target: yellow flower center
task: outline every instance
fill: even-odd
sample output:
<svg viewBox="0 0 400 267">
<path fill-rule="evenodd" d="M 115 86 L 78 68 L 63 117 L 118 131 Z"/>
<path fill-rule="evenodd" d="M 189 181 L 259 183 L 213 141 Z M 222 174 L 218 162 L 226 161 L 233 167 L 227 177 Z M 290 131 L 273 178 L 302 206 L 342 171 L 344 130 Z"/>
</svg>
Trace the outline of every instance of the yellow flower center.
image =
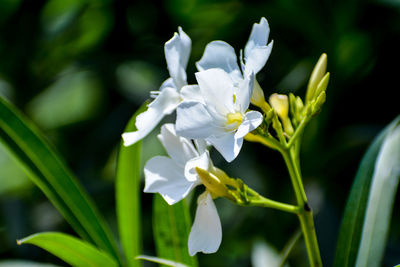
<svg viewBox="0 0 400 267">
<path fill-rule="evenodd" d="M 242 114 L 240 112 L 236 112 L 234 113 L 229 113 L 227 116 L 227 124 L 230 124 L 237 123 L 237 125 L 240 125 L 243 119 Z"/>
</svg>

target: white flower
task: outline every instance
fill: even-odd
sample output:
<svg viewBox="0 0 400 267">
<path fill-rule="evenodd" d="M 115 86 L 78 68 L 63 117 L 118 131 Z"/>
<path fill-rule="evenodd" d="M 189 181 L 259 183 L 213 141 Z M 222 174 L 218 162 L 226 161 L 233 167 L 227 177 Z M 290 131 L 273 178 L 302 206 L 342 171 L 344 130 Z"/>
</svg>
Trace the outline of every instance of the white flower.
<svg viewBox="0 0 400 267">
<path fill-rule="evenodd" d="M 178 28 L 179 34 L 175 33 L 173 37 L 167 42 L 165 44 L 164 48 L 167 65 L 170 76 L 161 86 L 159 91 L 155 91 L 151 92 L 151 96 L 156 98 L 148 105 L 148 109 L 144 112 L 138 115 L 136 119 L 136 124 L 137 131 L 122 134 L 125 146 L 131 145 L 142 139 L 152 131 L 162 119 L 164 116 L 172 113 L 183 99 L 198 99 L 198 87 L 194 85 L 187 85 L 186 69 L 191 49 L 191 40 L 181 28 Z"/>
<path fill-rule="evenodd" d="M 241 69 L 239 68 L 236 54 L 234 48 L 227 43 L 222 41 L 213 41 L 208 44 L 201 59 L 196 64 L 198 70 L 201 71 L 213 68 L 220 68 L 226 71 L 231 77 L 234 82 L 238 82 L 252 73 L 257 74 L 265 65 L 270 55 L 273 43 L 273 40 L 267 45 L 270 30 L 267 20 L 262 17 L 259 24 L 255 23 L 253 26 L 249 39 L 244 50 L 244 58 L 242 50 L 240 52 L 240 57 Z M 260 86 L 255 81 L 252 102 L 257 105 L 264 101 L 264 95 Z"/>
<path fill-rule="evenodd" d="M 202 57 L 197 63 L 196 65 L 199 71 L 206 70 L 212 68 L 221 68 L 231 75 L 232 78 L 235 82 L 242 79 L 252 73 L 257 74 L 264 66 L 271 52 L 273 41 L 272 41 L 267 45 L 270 30 L 267 20 L 262 17 L 259 24 L 255 23 L 253 26 L 249 39 L 244 50 L 244 59 L 242 51 L 241 54 L 240 59 L 242 67 L 242 73 L 237 63 L 237 57 L 233 48 L 228 43 L 221 41 L 214 41 L 208 44 Z"/>
<path fill-rule="evenodd" d="M 240 80 L 236 83 L 231 79 L 230 75 L 221 69 L 210 69 L 196 73 L 196 78 L 204 101 L 184 101 L 178 106 L 177 111 L 176 130 L 178 134 L 187 138 L 196 139 L 204 139 L 213 145 L 222 155 L 230 163 L 239 153 L 243 143 L 243 137 L 248 133 L 258 127 L 262 122 L 263 118 L 260 112 L 254 111 L 247 111 L 252 93 L 253 83 L 253 75 L 244 79 Z"/>
<path fill-rule="evenodd" d="M 144 169 L 145 177 L 145 185 L 144 192 L 160 193 L 167 203 L 171 205 L 186 197 L 194 187 L 202 183 L 195 169 L 197 167 L 207 170 L 213 168 L 208 151 L 205 149 L 206 145 L 203 140 L 196 140 L 196 148 L 191 141 L 185 138 L 177 136 L 173 124 L 166 124 L 161 127 L 161 133 L 158 137 L 168 153 L 169 157 L 163 156 L 158 156 L 154 157 L 147 162 Z M 220 220 L 210 193 L 206 190 L 198 199 L 198 205 L 194 222 L 190 234 L 188 244 L 189 250 L 189 254 L 193 256 L 198 252 L 209 253 L 213 253 L 217 251 L 220 245 L 222 238 L 222 230 Z"/>
</svg>

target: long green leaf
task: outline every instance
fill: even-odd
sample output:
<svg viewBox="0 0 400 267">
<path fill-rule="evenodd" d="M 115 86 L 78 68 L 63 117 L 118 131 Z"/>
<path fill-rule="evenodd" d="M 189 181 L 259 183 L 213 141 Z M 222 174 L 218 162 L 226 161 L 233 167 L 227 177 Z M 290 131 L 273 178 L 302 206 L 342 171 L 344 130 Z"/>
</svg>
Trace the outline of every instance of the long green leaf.
<svg viewBox="0 0 400 267">
<path fill-rule="evenodd" d="M 375 163 L 382 145 L 387 136 L 400 121 L 400 117 L 398 117 L 378 135 L 368 149 L 362 160 L 356 175 L 347 203 L 339 232 L 334 265 L 336 267 L 352 267 L 356 265 L 356 260 L 360 245 L 362 231 L 371 183 L 375 167 Z"/>
<path fill-rule="evenodd" d="M 365 266 L 374 267 L 380 266 L 386 244 L 387 236 L 393 207 L 400 176 L 400 125 L 399 125 L 387 135 L 378 156 L 376 163 L 371 185 L 370 191 L 360 245 L 357 258 L 356 266 L 361 267 Z"/>
<path fill-rule="evenodd" d="M 0 263 L 0 267 L 59 267 L 59 266 L 51 264 L 24 260 L 13 259 L 9 259 L 7 260 L 1 260 Z"/>
<path fill-rule="evenodd" d="M 153 227 L 155 239 L 157 254 L 159 258 L 164 258 L 183 263 L 189 266 L 196 266 L 198 265 L 196 257 L 191 257 L 188 253 L 188 238 L 190 231 L 191 223 L 189 210 L 185 199 L 173 205 L 168 205 L 161 196 L 157 194 L 154 198 L 153 211 Z"/>
<path fill-rule="evenodd" d="M 8 149 L 11 154 L 23 168 L 31 179 L 43 192 L 82 238 L 95 244 L 118 259 L 115 242 L 110 233 L 110 231 L 89 197 L 82 187 L 50 145 L 35 126 L 31 123 L 10 104 L 0 98 L 0 140 Z"/>
<path fill-rule="evenodd" d="M 48 232 L 44 233 L 40 233 L 29 236 L 21 240 L 17 240 L 18 244 L 31 244 L 42 248 L 53 254 L 73 266 L 80 266 L 84 267 L 88 266 L 93 267 L 99 267 L 103 266 L 114 267 L 118 266 L 117 262 L 110 256 L 106 253 L 96 248 L 92 245 L 72 236 L 66 234 L 53 232 Z"/>
<path fill-rule="evenodd" d="M 136 259 L 140 260 L 144 260 L 152 262 L 161 264 L 166 266 L 175 267 L 188 267 L 187 265 L 173 261 L 166 259 L 164 259 L 156 257 L 148 256 L 144 255 L 141 255 L 136 257 Z"/>
<path fill-rule="evenodd" d="M 118 222 L 120 240 L 124 251 L 128 266 L 142 266 L 141 261 L 135 260 L 135 257 L 141 253 L 140 214 L 140 176 L 141 172 L 140 168 L 141 148 L 141 142 L 138 142 L 131 146 L 125 147 L 121 142 L 117 163 L 116 186 L 116 207 Z M 135 124 L 137 115 L 146 109 L 146 102 L 133 116 L 128 123 L 125 129 L 125 132 L 135 131 L 136 129 Z"/>
</svg>

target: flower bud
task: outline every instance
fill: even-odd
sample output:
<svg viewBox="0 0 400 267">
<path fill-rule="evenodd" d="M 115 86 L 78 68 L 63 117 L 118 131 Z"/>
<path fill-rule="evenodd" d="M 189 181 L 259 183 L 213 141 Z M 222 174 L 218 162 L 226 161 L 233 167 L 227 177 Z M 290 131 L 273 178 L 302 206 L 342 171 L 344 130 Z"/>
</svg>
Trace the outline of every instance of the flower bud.
<svg viewBox="0 0 400 267">
<path fill-rule="evenodd" d="M 272 107 L 276 112 L 281 119 L 288 117 L 289 105 L 288 97 L 285 95 L 275 93 L 270 96 L 269 101 Z"/>
<path fill-rule="evenodd" d="M 315 115 L 321 111 L 322 106 L 325 102 L 326 100 L 326 95 L 325 91 L 322 91 L 315 101 L 313 101 L 312 106 L 312 110 L 311 108 L 312 115 Z"/>
<path fill-rule="evenodd" d="M 251 98 L 251 103 L 257 106 L 261 106 L 264 101 L 265 103 L 265 97 L 263 91 L 260 86 L 257 80 L 255 79 L 254 78 L 254 83 L 253 90 Z"/>
<path fill-rule="evenodd" d="M 319 84 L 323 78 L 326 72 L 327 64 L 327 56 L 324 52 L 320 57 L 311 74 L 307 89 L 306 97 L 306 101 L 307 103 L 312 101 L 315 97 L 319 97 L 315 93 Z"/>
<path fill-rule="evenodd" d="M 264 113 L 268 112 L 271 108 L 267 102 L 265 101 L 265 97 L 263 91 L 258 82 L 255 78 L 254 80 L 254 83 L 253 90 L 251 98 L 251 103 L 256 106 L 262 109 Z"/>
<path fill-rule="evenodd" d="M 269 101 L 272 107 L 276 112 L 282 121 L 285 132 L 290 135 L 294 132 L 291 122 L 288 116 L 289 110 L 289 100 L 287 95 L 277 94 L 275 93 L 270 96 Z"/>
<path fill-rule="evenodd" d="M 207 191 L 211 193 L 214 199 L 215 198 L 220 197 L 224 197 L 234 201 L 234 199 L 231 194 L 229 190 L 223 181 L 227 178 L 225 177 L 224 177 L 219 173 L 214 174 L 206 170 L 196 167 L 196 171 L 201 180 L 202 184 L 207 188 Z M 222 173 L 226 175 L 223 171 Z"/>
<path fill-rule="evenodd" d="M 319 83 L 315 92 L 315 94 L 314 98 L 318 98 L 321 93 L 321 92 L 326 91 L 327 86 L 328 86 L 330 75 L 329 71 L 328 73 L 326 73 L 324 77 L 323 77 Z"/>
</svg>

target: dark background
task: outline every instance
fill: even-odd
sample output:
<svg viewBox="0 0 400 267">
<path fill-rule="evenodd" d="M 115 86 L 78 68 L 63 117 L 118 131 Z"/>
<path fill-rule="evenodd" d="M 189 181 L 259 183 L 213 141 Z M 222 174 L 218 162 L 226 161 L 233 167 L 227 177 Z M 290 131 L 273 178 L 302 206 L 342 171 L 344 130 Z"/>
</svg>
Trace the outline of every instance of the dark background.
<svg viewBox="0 0 400 267">
<path fill-rule="evenodd" d="M 35 122 L 57 148 L 93 198 L 115 231 L 114 184 L 115 161 L 121 132 L 130 117 L 149 95 L 149 91 L 158 89 L 163 80 L 169 77 L 164 57 L 163 47 L 180 25 L 191 38 L 193 45 L 188 70 L 188 81 L 194 83 L 195 62 L 200 59 L 206 44 L 213 40 L 225 40 L 238 51 L 245 46 L 253 24 L 265 16 L 269 22 L 274 46 L 269 60 L 257 77 L 267 97 L 274 92 L 285 93 L 292 92 L 303 97 L 308 79 L 313 66 L 323 52 L 328 53 L 328 70 L 331 74 L 326 103 L 320 115 L 307 127 L 302 150 L 302 167 L 307 192 L 316 214 L 316 224 L 323 260 L 327 267 L 332 265 L 337 233 L 346 200 L 361 157 L 376 134 L 399 114 L 398 84 L 400 55 L 400 2 L 395 0 L 380 0 L 360 1 L 352 0 L 330 1 L 326 0 L 226 1 L 175 0 L 162 1 L 84 0 L 38 0 L 34 1 L 0 0 L 0 95 L 13 103 Z M 15 240 L 36 232 L 54 230 L 72 233 L 71 229 L 41 193 L 0 147 L 0 259 L 24 259 L 66 265 L 59 260 L 40 249 L 29 246 L 17 247 Z M 236 207 L 225 199 L 216 200 L 223 226 L 223 242 L 217 254 L 199 256 L 200 266 L 251 266 L 250 256 L 254 242 L 263 239 L 280 251 L 299 224 L 295 217 L 278 211 Z M 295 203 L 287 171 L 279 154 L 256 144 L 246 143 L 239 157 L 229 165 L 216 155 L 215 164 L 224 169 L 232 176 L 241 178 L 256 190 L 273 199 Z M 397 196 L 383 267 L 400 263 L 399 200 Z M 144 254 L 155 255 L 151 227 L 151 195 L 143 194 Z M 163 151 L 155 138 L 158 129 L 144 141 L 143 161 Z M 290 259 L 291 266 L 308 266 L 303 245 L 300 241 Z"/>
</svg>

